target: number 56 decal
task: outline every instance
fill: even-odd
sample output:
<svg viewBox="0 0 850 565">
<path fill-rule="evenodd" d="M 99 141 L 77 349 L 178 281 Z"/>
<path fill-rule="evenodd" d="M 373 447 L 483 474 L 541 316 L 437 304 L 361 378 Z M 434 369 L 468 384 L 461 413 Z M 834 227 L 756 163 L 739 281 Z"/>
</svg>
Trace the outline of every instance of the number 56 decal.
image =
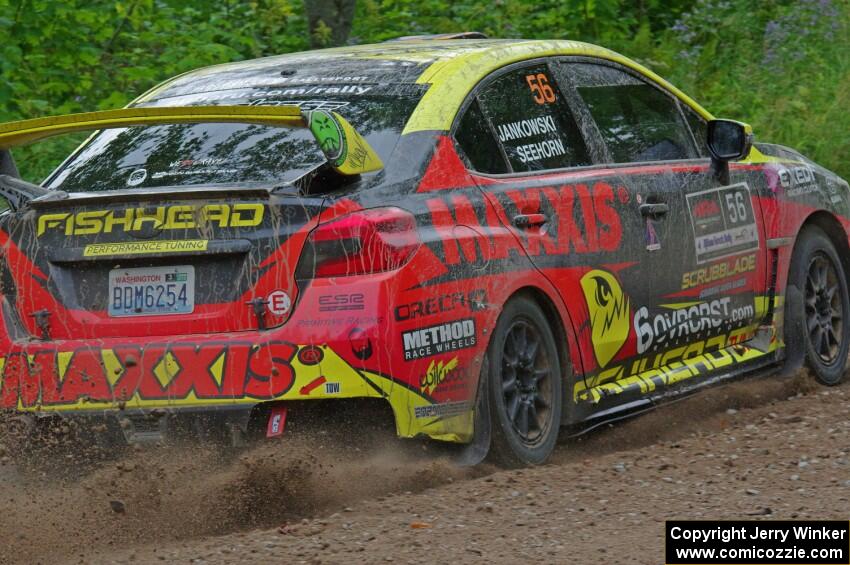
<svg viewBox="0 0 850 565">
<path fill-rule="evenodd" d="M 751 251 L 759 248 L 759 238 L 749 189 L 746 184 L 743 183 L 687 194 L 687 202 L 694 234 L 696 262 L 703 263 Z"/>
<path fill-rule="evenodd" d="M 534 99 L 537 104 L 546 104 L 554 102 L 556 98 L 553 90 L 549 84 L 547 76 L 542 73 L 527 75 L 526 80 L 531 91 Z"/>
</svg>

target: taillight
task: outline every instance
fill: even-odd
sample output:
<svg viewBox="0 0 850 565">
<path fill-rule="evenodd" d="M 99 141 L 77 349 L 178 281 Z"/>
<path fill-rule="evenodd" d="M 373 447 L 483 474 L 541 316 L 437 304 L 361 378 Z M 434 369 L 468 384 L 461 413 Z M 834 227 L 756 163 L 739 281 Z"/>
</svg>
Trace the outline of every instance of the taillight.
<svg viewBox="0 0 850 565">
<path fill-rule="evenodd" d="M 412 256 L 421 244 L 412 214 L 397 208 L 388 207 L 366 210 L 350 214 L 320 225 L 310 234 L 303 251 L 296 273 L 296 278 L 301 279 L 366 274 L 392 270 L 403 266 Z"/>
</svg>

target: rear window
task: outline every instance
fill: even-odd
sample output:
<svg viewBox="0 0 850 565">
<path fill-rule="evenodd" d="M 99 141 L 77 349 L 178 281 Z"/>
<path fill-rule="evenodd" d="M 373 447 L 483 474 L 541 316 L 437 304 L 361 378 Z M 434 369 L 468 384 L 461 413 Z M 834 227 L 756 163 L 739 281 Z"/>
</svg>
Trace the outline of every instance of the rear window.
<svg viewBox="0 0 850 565">
<path fill-rule="evenodd" d="M 209 123 L 205 124 L 180 124 L 105 130 L 97 134 L 71 159 L 56 171 L 47 182 L 48 187 L 73 192 L 85 192 L 170 186 L 238 184 L 279 184 L 294 180 L 324 162 L 324 157 L 309 131 L 248 124 Z M 256 90 L 222 91 L 164 98 L 143 106 L 234 105 L 297 105 L 305 109 L 335 110 L 352 124 L 387 163 L 407 120 L 424 92 L 416 85 L 394 85 L 391 91 L 362 94 L 356 92 L 317 97 L 309 96 L 310 88 L 301 88 L 308 96 L 269 96 L 267 91 Z"/>
</svg>

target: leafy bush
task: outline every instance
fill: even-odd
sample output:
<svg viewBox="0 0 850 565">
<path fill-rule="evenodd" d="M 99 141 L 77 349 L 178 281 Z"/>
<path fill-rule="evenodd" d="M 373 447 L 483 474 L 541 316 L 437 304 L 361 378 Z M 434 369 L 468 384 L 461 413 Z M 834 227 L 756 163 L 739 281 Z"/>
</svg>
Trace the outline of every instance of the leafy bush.
<svg viewBox="0 0 850 565">
<path fill-rule="evenodd" d="M 655 57 L 665 62 L 665 69 L 657 69 L 705 104 L 714 114 L 746 121 L 753 125 L 758 139 L 789 145 L 845 177 L 850 177 L 850 115 L 846 110 L 850 101 L 850 42 L 848 38 L 850 11 L 849 3 L 830 0 L 801 0 L 794 2 L 700 0 L 690 12 L 685 13 L 659 41 Z"/>
</svg>

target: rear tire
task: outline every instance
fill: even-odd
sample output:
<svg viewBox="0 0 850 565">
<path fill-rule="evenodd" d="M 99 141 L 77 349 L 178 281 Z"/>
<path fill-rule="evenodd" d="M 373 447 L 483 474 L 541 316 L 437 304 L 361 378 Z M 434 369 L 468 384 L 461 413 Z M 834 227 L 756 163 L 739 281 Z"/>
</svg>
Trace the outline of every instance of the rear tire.
<svg viewBox="0 0 850 565">
<path fill-rule="evenodd" d="M 499 319 L 488 348 L 487 360 L 486 385 L 481 391 L 488 393 L 491 433 L 491 455 L 500 463 L 507 466 L 539 465 L 547 461 L 556 445 L 561 420 L 563 392 L 562 375 L 556 342 L 545 315 L 536 303 L 526 297 L 516 297 L 507 303 Z"/>
<path fill-rule="evenodd" d="M 786 327 L 802 331 L 806 363 L 819 382 L 830 386 L 839 384 L 844 378 L 850 340 L 850 329 L 847 325 L 850 320 L 850 305 L 844 269 L 833 244 L 822 230 L 816 227 L 807 227 L 800 233 L 790 265 L 788 284 L 797 287 L 802 298 L 797 304 L 786 302 Z"/>
</svg>

